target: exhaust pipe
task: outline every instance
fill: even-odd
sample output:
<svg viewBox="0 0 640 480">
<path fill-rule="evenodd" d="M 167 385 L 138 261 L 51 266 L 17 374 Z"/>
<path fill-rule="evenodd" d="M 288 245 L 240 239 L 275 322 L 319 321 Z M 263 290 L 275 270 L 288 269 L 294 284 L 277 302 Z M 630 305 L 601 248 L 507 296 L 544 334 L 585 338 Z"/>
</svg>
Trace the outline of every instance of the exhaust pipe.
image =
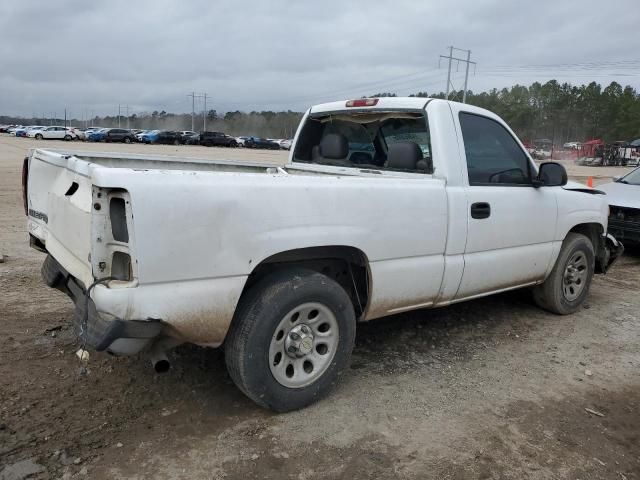
<svg viewBox="0 0 640 480">
<path fill-rule="evenodd" d="M 156 373 L 164 373 L 170 370 L 171 364 L 165 352 L 181 343 L 181 342 L 175 339 L 168 337 L 161 337 L 154 342 L 149 351 L 151 362 Z"/>
<path fill-rule="evenodd" d="M 171 365 L 169 360 L 164 351 L 159 349 L 153 349 L 151 352 L 151 362 L 156 373 L 164 373 L 170 370 Z"/>
</svg>

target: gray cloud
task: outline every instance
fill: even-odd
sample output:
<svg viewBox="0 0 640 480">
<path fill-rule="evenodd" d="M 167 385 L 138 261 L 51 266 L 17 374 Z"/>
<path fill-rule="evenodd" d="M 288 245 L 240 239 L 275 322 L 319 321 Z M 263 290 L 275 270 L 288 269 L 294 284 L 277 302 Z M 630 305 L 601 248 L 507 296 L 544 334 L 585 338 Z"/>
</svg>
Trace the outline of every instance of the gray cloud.
<svg viewBox="0 0 640 480">
<path fill-rule="evenodd" d="M 470 77 L 470 87 L 475 91 L 553 78 L 578 84 L 595 80 L 605 84 L 613 80 L 636 87 L 640 86 L 640 59 L 631 32 L 637 31 L 640 15 L 636 0 L 602 1 L 590 0 L 521 2 L 490 0 L 457 0 L 446 2 L 399 0 L 378 3 L 372 0 L 307 2 L 290 0 L 216 2 L 201 0 L 187 2 L 163 1 L 123 1 L 95 2 L 68 0 L 49 2 L 22 0 L 0 4 L 0 113 L 28 115 L 62 111 L 65 107 L 78 118 L 85 112 L 98 114 L 115 113 L 118 104 L 128 104 L 131 111 L 190 111 L 189 91 L 205 91 L 212 97 L 208 105 L 219 110 L 301 109 L 318 102 L 385 91 L 407 94 L 418 91 L 438 92 L 445 89 L 446 65 L 438 69 L 438 57 L 451 44 L 472 50 L 472 59 L 478 62 L 476 74 Z M 521 68 L 532 65 L 578 64 L 587 62 L 599 64 L 590 66 Z M 462 65 L 454 75 L 455 86 L 462 86 Z M 634 65 L 602 63 L 637 59 Z"/>
</svg>

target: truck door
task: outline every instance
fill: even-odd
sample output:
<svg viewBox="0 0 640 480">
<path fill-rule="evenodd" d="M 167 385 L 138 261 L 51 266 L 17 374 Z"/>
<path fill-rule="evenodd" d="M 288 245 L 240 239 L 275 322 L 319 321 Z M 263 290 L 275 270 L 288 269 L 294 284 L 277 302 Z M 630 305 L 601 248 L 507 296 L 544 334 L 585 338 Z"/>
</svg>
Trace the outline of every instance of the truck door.
<svg viewBox="0 0 640 480">
<path fill-rule="evenodd" d="M 464 146 L 468 184 L 466 188 L 468 231 L 464 257 L 464 273 L 455 299 L 460 299 L 534 283 L 543 279 L 551 260 L 557 217 L 557 204 L 555 191 L 551 188 L 534 188 L 532 182 L 536 174 L 533 164 L 511 132 L 496 119 L 462 110 L 455 112 Z"/>
</svg>

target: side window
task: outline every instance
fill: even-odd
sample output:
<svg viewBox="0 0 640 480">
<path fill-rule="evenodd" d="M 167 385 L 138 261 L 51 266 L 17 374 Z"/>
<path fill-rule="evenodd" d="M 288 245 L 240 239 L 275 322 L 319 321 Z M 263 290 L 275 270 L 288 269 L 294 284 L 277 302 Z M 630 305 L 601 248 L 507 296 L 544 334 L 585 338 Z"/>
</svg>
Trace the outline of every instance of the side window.
<svg viewBox="0 0 640 480">
<path fill-rule="evenodd" d="M 531 185 L 531 168 L 530 163 L 526 155 L 509 132 L 498 122 L 483 116 L 461 112 L 459 116 L 466 156 L 468 175 L 470 185 Z"/>
</svg>

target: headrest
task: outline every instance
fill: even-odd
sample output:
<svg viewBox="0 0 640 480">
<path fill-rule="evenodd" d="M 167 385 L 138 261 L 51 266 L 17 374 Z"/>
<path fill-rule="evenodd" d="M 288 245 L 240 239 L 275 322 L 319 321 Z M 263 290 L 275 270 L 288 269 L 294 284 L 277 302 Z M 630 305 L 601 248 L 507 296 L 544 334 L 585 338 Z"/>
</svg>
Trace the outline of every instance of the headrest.
<svg viewBox="0 0 640 480">
<path fill-rule="evenodd" d="M 391 168 L 407 170 L 414 170 L 417 168 L 417 164 L 423 157 L 421 148 L 416 142 L 398 142 L 390 145 L 388 149 L 387 158 L 387 167 Z"/>
<path fill-rule="evenodd" d="M 349 152 L 349 146 L 346 137 L 340 134 L 332 133 L 324 136 L 321 141 L 319 147 L 319 153 L 323 158 L 332 159 L 343 159 L 347 157 Z"/>
</svg>

